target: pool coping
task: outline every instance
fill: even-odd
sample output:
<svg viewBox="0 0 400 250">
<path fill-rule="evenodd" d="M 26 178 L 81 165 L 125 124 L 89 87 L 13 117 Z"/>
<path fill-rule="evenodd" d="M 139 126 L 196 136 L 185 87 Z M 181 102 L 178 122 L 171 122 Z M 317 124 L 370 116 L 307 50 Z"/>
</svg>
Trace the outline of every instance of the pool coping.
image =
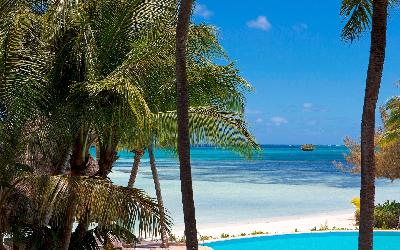
<svg viewBox="0 0 400 250">
<path fill-rule="evenodd" d="M 298 232 L 278 233 L 263 234 L 257 235 L 238 236 L 238 237 L 223 238 L 204 241 L 199 245 L 201 245 L 211 243 L 226 241 L 232 240 L 245 239 L 263 237 L 269 237 L 285 235 L 293 235 L 310 234 L 314 234 L 335 233 L 346 233 L 346 232 L 350 233 L 359 232 L 359 230 L 328 230 L 324 231 L 318 231 Z M 374 232 L 396 232 L 400 233 L 400 229 L 396 230 L 374 230 Z"/>
</svg>

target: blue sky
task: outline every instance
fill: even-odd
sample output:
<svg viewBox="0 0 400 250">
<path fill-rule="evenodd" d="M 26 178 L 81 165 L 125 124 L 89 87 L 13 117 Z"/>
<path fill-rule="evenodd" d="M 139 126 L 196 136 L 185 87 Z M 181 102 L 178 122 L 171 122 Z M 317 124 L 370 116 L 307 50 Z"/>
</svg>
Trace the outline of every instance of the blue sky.
<svg viewBox="0 0 400 250">
<path fill-rule="evenodd" d="M 219 29 L 221 43 L 240 70 L 242 75 L 257 89 L 248 95 L 247 104 L 247 119 L 251 129 L 260 144 L 301 144 L 305 143 L 324 144 L 342 144 L 343 138 L 348 135 L 354 138 L 359 138 L 362 107 L 369 50 L 369 34 L 367 33 L 359 40 L 350 45 L 340 41 L 340 31 L 343 24 L 339 15 L 340 1 L 336 0 L 324 1 L 307 0 L 299 1 L 287 1 L 249 0 L 245 1 L 231 0 L 198 0 L 193 20 L 214 25 Z M 391 96 L 400 94 L 400 88 L 395 87 L 400 78 L 400 29 L 395 27 L 400 21 L 399 10 L 391 10 L 389 21 L 387 57 L 379 102 L 380 106 Z"/>
</svg>

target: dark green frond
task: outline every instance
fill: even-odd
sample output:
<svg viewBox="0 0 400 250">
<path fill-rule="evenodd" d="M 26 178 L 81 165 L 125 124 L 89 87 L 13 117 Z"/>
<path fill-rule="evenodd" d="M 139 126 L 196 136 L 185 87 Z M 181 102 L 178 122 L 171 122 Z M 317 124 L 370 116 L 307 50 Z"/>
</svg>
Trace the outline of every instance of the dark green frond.
<svg viewBox="0 0 400 250">
<path fill-rule="evenodd" d="M 372 0 L 342 0 L 342 6 L 340 10 L 340 14 L 346 22 L 344 27 L 343 27 L 341 36 L 343 40 L 352 42 L 354 40 L 360 37 L 362 33 L 370 28 L 372 16 Z"/>
<path fill-rule="evenodd" d="M 342 5 L 340 10 L 340 14 L 342 17 L 345 24 L 342 30 L 341 37 L 344 41 L 348 42 L 352 42 L 357 39 L 361 37 L 364 32 L 369 30 L 371 26 L 373 8 L 372 6 L 373 0 L 342 0 Z M 388 0 L 389 7 L 393 8 L 399 6 L 399 0 Z"/>
</svg>

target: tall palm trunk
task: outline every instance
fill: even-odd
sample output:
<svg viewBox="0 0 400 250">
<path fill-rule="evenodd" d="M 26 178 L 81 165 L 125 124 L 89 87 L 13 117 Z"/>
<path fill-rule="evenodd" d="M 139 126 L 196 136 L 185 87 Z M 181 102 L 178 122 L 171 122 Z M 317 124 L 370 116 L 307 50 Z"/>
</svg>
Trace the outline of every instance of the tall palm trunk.
<svg viewBox="0 0 400 250">
<path fill-rule="evenodd" d="M 164 248 L 168 248 L 168 237 L 167 230 L 165 226 L 166 224 L 166 220 L 164 206 L 161 192 L 161 188 L 157 169 L 153 150 L 153 145 L 149 145 L 151 146 L 148 149 L 149 156 L 150 160 L 150 163 L 153 179 L 155 187 L 157 200 L 160 213 L 161 231 L 161 235 L 162 243 L 161 247 Z"/>
<path fill-rule="evenodd" d="M 137 175 L 141 159 L 144 154 L 144 150 L 135 150 L 133 151 L 134 155 L 134 160 L 131 171 L 130 177 L 128 182 L 128 186 L 129 188 L 133 188 Z"/>
<path fill-rule="evenodd" d="M 375 147 L 374 143 L 375 127 L 375 114 L 376 108 L 382 76 L 385 57 L 386 41 L 387 17 L 388 0 L 373 0 L 373 7 L 372 23 L 371 40 L 370 55 L 367 76 L 364 103 L 361 130 L 361 186 L 360 195 L 361 199 L 360 214 L 359 237 L 359 250 L 373 250 L 373 245 L 374 208 L 375 194 L 375 179 L 376 175 L 375 162 Z"/>
<path fill-rule="evenodd" d="M 176 66 L 177 88 L 177 107 L 178 129 L 178 150 L 180 165 L 180 174 L 182 199 L 185 227 L 186 247 L 190 250 L 197 250 L 198 248 L 197 232 L 195 214 L 195 208 L 193 196 L 192 177 L 191 171 L 190 156 L 189 120 L 188 109 L 188 92 L 187 81 L 186 58 L 186 46 L 190 19 L 192 7 L 192 0 L 181 0 L 176 35 Z"/>
</svg>

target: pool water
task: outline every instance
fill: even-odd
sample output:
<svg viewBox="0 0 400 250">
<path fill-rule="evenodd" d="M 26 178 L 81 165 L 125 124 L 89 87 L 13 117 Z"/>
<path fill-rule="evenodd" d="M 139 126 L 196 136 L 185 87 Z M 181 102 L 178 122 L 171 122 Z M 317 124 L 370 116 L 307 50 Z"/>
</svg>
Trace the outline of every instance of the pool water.
<svg viewBox="0 0 400 250">
<path fill-rule="evenodd" d="M 239 239 L 228 240 L 203 244 L 216 250 L 232 250 L 236 249 L 241 250 L 257 250 L 261 249 L 270 250 L 357 250 L 358 232 L 339 232 L 337 233 L 318 233 L 296 234 L 289 235 L 267 236 Z M 400 250 L 400 232 L 375 232 L 374 239 L 374 250 Z"/>
</svg>

